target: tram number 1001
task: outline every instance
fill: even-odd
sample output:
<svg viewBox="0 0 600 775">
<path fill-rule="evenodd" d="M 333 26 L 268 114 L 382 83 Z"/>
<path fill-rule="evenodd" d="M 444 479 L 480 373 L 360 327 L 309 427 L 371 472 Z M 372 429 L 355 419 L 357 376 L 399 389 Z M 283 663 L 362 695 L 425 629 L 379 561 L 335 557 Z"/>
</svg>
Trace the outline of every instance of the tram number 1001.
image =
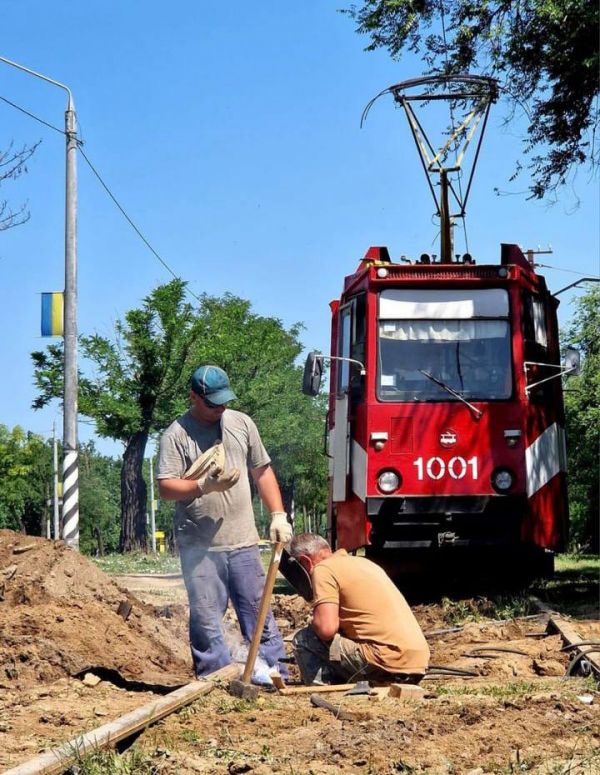
<svg viewBox="0 0 600 775">
<path fill-rule="evenodd" d="M 475 480 L 478 478 L 478 458 L 474 456 L 468 459 L 458 456 L 453 457 L 447 462 L 436 456 L 425 460 L 422 456 L 413 461 L 413 465 L 417 467 L 417 476 L 419 481 L 425 480 L 425 477 L 435 480 L 439 480 L 447 476 L 458 481 L 466 477 Z"/>
</svg>

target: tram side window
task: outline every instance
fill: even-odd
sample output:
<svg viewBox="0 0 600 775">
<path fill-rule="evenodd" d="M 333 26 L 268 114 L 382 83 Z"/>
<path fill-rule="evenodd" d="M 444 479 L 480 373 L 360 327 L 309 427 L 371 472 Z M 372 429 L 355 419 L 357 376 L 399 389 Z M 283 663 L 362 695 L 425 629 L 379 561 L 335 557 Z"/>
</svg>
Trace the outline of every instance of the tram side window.
<svg viewBox="0 0 600 775">
<path fill-rule="evenodd" d="M 543 348 L 547 348 L 547 334 L 545 308 L 542 300 L 533 296 L 527 295 L 525 300 L 524 311 L 524 331 L 525 339 L 535 343 Z"/>
<path fill-rule="evenodd" d="M 343 358 L 350 358 L 351 338 L 351 306 L 349 305 L 340 310 L 338 352 L 338 357 Z M 338 361 L 338 380 L 337 391 L 338 395 L 342 394 L 348 391 L 350 383 L 350 363 L 346 360 Z"/>
<path fill-rule="evenodd" d="M 366 307 L 364 294 L 356 297 L 346 306 L 340 310 L 340 316 L 338 348 L 338 357 L 354 360 L 364 364 L 365 348 L 365 317 Z M 338 379 L 337 390 L 338 396 L 349 391 L 354 401 L 361 400 L 363 395 L 363 380 L 360 367 L 356 364 L 344 360 L 338 362 Z"/>
<path fill-rule="evenodd" d="M 364 364 L 365 360 L 366 305 L 366 294 L 361 294 L 354 298 L 354 313 L 353 328 L 351 346 L 351 358 Z M 350 388 L 353 401 L 361 401 L 364 393 L 363 389 L 364 381 L 362 376 L 360 366 L 353 364 L 350 370 Z"/>
</svg>

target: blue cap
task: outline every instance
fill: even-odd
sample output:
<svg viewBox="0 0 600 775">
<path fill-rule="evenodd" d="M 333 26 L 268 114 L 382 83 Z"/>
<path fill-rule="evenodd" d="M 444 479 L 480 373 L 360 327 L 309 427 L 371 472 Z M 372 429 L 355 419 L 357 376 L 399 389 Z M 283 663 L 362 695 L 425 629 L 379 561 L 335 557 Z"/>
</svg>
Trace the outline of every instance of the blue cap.
<svg viewBox="0 0 600 775">
<path fill-rule="evenodd" d="M 225 371 L 217 366 L 211 365 L 204 365 L 195 370 L 191 378 L 191 388 L 193 392 L 205 398 L 212 403 L 220 405 L 236 399 L 236 394 L 231 390 L 229 379 Z"/>
</svg>

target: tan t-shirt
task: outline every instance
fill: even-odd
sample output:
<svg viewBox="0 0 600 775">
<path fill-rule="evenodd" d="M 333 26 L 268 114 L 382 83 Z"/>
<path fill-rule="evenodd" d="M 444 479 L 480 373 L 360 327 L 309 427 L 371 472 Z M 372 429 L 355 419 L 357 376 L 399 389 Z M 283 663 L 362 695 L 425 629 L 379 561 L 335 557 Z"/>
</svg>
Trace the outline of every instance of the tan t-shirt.
<svg viewBox="0 0 600 775">
<path fill-rule="evenodd" d="M 341 635 L 358 643 L 366 661 L 389 672 L 408 673 L 424 673 L 429 663 L 430 651 L 419 625 L 404 597 L 382 568 L 366 558 L 351 556 L 343 549 L 317 564 L 312 573 L 312 578 L 314 593 L 313 608 L 321 603 L 336 603 L 339 607 L 339 631 Z"/>
<path fill-rule="evenodd" d="M 226 408 L 219 423 L 207 426 L 200 423 L 188 412 L 180 417 L 165 430 L 160 441 L 157 479 L 180 478 L 195 460 L 218 440 L 222 440 L 225 454 L 225 471 L 236 467 L 241 473 L 239 481 L 227 491 L 210 493 L 201 497 L 176 502 L 175 526 L 179 541 L 189 541 L 213 551 L 226 551 L 254 545 L 258 542 L 259 538 L 255 523 L 247 468 L 257 468 L 270 464 L 270 459 L 263 445 L 255 424 L 247 414 Z M 188 519 L 196 525 L 192 530 L 177 531 Z"/>
</svg>

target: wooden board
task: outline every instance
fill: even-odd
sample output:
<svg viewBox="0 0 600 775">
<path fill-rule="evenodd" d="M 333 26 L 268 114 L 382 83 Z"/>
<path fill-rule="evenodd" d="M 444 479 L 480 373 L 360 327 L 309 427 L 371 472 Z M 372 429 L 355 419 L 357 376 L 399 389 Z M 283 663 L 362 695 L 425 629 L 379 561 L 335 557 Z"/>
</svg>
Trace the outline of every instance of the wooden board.
<svg viewBox="0 0 600 775">
<path fill-rule="evenodd" d="M 582 646 L 577 649 L 577 644 L 584 641 L 570 622 L 557 614 L 553 614 L 548 621 L 548 631 L 555 631 L 559 633 L 566 645 L 575 647 L 569 650 L 569 654 L 573 656 L 592 647 Z M 585 654 L 585 658 L 590 664 L 595 672 L 600 676 L 600 645 L 598 649 Z"/>
<path fill-rule="evenodd" d="M 194 701 L 214 689 L 215 681 L 238 678 L 240 671 L 239 665 L 231 664 L 213 673 L 204 680 L 196 680 L 113 721 L 70 740 L 66 743 L 4 772 L 3 775 L 58 775 L 66 770 L 75 760 L 84 756 L 88 752 L 114 746 L 118 742 L 135 734 L 180 708 Z"/>
</svg>

